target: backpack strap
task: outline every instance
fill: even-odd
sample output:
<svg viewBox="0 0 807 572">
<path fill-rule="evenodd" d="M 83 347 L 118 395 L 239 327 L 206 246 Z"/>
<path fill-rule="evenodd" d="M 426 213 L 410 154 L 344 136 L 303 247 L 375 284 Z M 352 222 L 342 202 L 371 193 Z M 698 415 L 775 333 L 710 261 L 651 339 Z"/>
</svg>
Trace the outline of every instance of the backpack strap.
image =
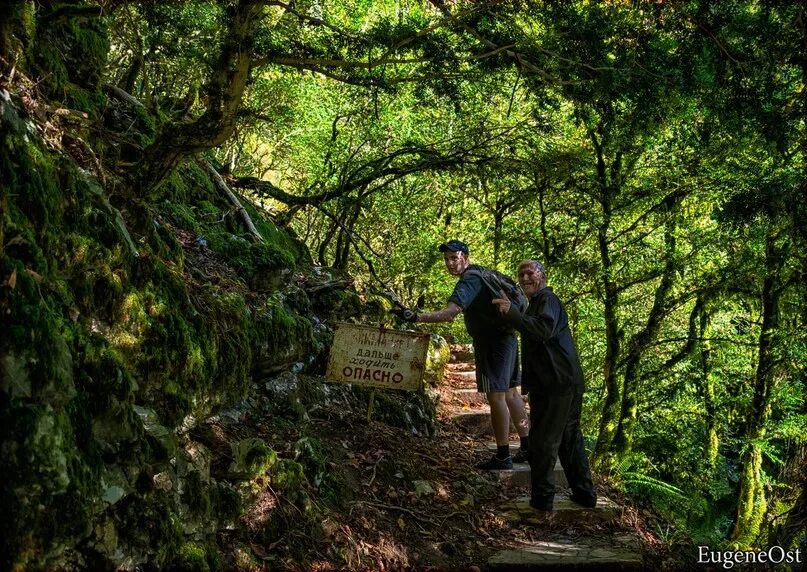
<svg viewBox="0 0 807 572">
<path fill-rule="evenodd" d="M 492 272 L 491 270 L 476 264 L 470 264 L 465 272 L 472 276 L 479 276 L 483 283 L 495 297 L 499 297 L 499 292 L 497 286 L 492 282 L 491 277 Z"/>
</svg>

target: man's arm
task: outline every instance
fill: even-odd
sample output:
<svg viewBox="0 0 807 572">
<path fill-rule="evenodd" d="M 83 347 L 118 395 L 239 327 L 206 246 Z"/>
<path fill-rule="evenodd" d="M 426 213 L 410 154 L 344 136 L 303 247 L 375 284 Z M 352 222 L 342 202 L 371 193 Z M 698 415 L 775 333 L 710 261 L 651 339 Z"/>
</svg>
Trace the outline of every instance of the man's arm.
<svg viewBox="0 0 807 572">
<path fill-rule="evenodd" d="M 559 321 L 561 308 L 559 299 L 554 296 L 547 296 L 534 314 L 529 312 L 522 314 L 515 307 L 511 306 L 505 316 L 506 321 L 521 332 L 538 338 L 545 341 L 551 338 L 555 334 L 557 325 Z"/>
<path fill-rule="evenodd" d="M 419 313 L 417 317 L 417 322 L 431 323 L 444 322 L 452 322 L 458 314 L 462 313 L 462 308 L 454 302 L 449 302 L 446 308 L 433 312 Z"/>
</svg>

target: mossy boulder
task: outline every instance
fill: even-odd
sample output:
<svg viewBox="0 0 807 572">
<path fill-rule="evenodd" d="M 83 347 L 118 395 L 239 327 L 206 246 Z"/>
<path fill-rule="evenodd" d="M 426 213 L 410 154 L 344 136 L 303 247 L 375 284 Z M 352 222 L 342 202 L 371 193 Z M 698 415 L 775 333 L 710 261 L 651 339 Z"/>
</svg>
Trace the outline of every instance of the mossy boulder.
<svg viewBox="0 0 807 572">
<path fill-rule="evenodd" d="M 427 352 L 426 363 L 424 371 L 424 381 L 429 384 L 436 385 L 442 380 L 445 369 L 450 360 L 450 347 L 447 341 L 443 337 L 433 334 L 431 336 Z"/>
<path fill-rule="evenodd" d="M 327 476 L 327 461 L 323 445 L 318 439 L 310 437 L 303 437 L 296 442 L 294 446 L 295 456 L 295 461 L 299 463 L 302 467 L 309 483 L 318 488 Z"/>
<path fill-rule="evenodd" d="M 247 438 L 232 445 L 232 454 L 233 460 L 230 466 L 229 473 L 233 478 L 248 479 L 265 473 L 276 464 L 278 463 L 278 458 L 277 453 L 273 450 L 260 438 Z"/>
<path fill-rule="evenodd" d="M 93 114 L 99 114 L 105 100 L 100 90 L 100 80 L 106 65 L 110 44 L 106 24 L 99 11 L 87 6 L 84 11 L 76 10 L 76 4 L 66 3 L 52 3 L 47 9 L 38 11 L 35 23 L 35 39 L 31 42 L 28 58 L 38 76 L 42 78 L 41 87 L 49 97 L 65 99 L 70 107 Z"/>
<path fill-rule="evenodd" d="M 182 168 L 169 191 L 176 194 L 176 208 L 165 216 L 110 200 L 107 189 L 68 158 L 41 146 L 11 98 L 0 99 L 0 310 L 4 319 L 0 337 L 0 469 L 9 482 L 0 495 L 0 508 L 8 517 L 0 525 L 0 548 L 3 564 L 34 570 L 51 568 L 79 551 L 92 567 L 143 566 L 155 568 L 185 565 L 175 559 L 190 533 L 209 541 L 218 523 L 234 523 L 244 506 L 234 486 L 211 479 L 208 455 L 182 448 L 180 429 L 218 408 L 240 402 L 249 391 L 251 374 L 260 363 L 276 372 L 306 358 L 314 344 L 308 297 L 290 282 L 291 270 L 308 253 L 269 222 L 254 218 L 271 244 L 250 244 L 240 271 L 275 273 L 258 296 L 250 293 L 247 278 L 221 255 L 178 239 L 177 212 L 184 216 L 183 226 L 204 231 L 219 220 L 200 216 L 217 212 L 217 198 L 196 167 Z M 276 463 L 276 454 L 264 444 L 253 443 L 241 456 L 243 475 L 264 474 Z M 220 283 L 189 281 L 189 272 L 205 264 L 214 264 Z M 134 211 L 149 231 L 139 236 L 127 231 L 127 219 Z"/>
<path fill-rule="evenodd" d="M 132 495 L 121 502 L 116 512 L 119 523 L 118 532 L 119 547 L 132 567 L 149 563 L 152 567 L 169 568 L 184 542 L 182 519 L 176 508 L 170 491 L 157 489 L 138 495 Z"/>
<path fill-rule="evenodd" d="M 172 568 L 178 572 L 214 572 L 222 567 L 216 550 L 213 546 L 195 541 L 190 541 L 183 544 L 180 548 L 179 553 L 172 564 Z"/>
<path fill-rule="evenodd" d="M 303 465 L 295 461 L 283 458 L 271 472 L 271 480 L 273 485 L 281 491 L 288 492 L 293 492 L 299 490 L 305 481 L 305 473 Z"/>
<path fill-rule="evenodd" d="M 150 408 L 141 406 L 134 406 L 133 409 L 142 424 L 145 433 L 149 443 L 150 447 L 156 458 L 160 459 L 169 460 L 174 458 L 178 449 L 178 440 L 175 432 L 161 424 L 158 416 L 154 410 Z"/>
</svg>

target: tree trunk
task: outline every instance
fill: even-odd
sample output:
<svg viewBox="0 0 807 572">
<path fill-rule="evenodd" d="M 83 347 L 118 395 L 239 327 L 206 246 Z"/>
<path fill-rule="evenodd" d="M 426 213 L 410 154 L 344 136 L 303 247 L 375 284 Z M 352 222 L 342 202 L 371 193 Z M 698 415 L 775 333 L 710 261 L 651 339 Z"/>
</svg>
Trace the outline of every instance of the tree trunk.
<svg viewBox="0 0 807 572">
<path fill-rule="evenodd" d="M 228 28 L 224 33 L 225 40 L 218 59 L 218 63 L 207 90 L 209 105 L 199 119 L 190 123 L 174 123 L 166 126 L 146 150 L 142 159 L 135 167 L 132 174 L 134 188 L 142 197 L 150 195 L 173 171 L 184 159 L 198 152 L 215 147 L 225 142 L 234 131 L 237 111 L 240 107 L 249 76 L 254 39 L 264 15 L 264 3 L 253 0 L 241 0 L 233 11 Z"/>
<path fill-rule="evenodd" d="M 125 92 L 129 94 L 133 94 L 136 81 L 144 65 L 144 58 L 142 53 L 138 52 L 134 56 L 120 83 L 119 87 Z"/>
<path fill-rule="evenodd" d="M 340 227 L 337 239 L 334 267 L 340 270 L 347 270 L 349 259 L 350 247 L 353 242 L 353 234 L 356 222 L 361 213 L 361 204 L 359 198 L 350 205 L 345 208 L 345 212 L 344 221 Z"/>
<path fill-rule="evenodd" d="M 804 533 L 807 528 L 807 444 L 803 444 L 800 451 L 795 460 L 795 474 L 799 495 L 794 505 L 786 514 L 785 518 L 772 528 L 769 538 L 769 546 L 794 547 L 799 535 L 802 535 L 802 542 L 804 542 Z"/>
<path fill-rule="evenodd" d="M 737 546 L 751 546 L 754 540 L 758 536 L 761 523 L 766 510 L 766 500 L 761 478 L 761 443 L 766 434 L 765 424 L 770 414 L 770 402 L 775 379 L 774 337 L 778 331 L 780 290 L 778 282 L 782 266 L 782 254 L 775 245 L 776 237 L 771 229 L 766 240 L 766 272 L 762 292 L 762 325 L 758 343 L 759 353 L 754 385 L 754 394 L 744 436 L 746 447 L 741 459 L 738 503 L 734 525 L 730 538 Z"/>
<path fill-rule="evenodd" d="M 734 527 L 730 539 L 737 547 L 750 547 L 758 535 L 760 526 L 767 507 L 764 491 L 761 481 L 761 470 L 762 456 L 760 447 L 756 441 L 752 441 L 742 456 L 739 475 L 740 487 Z M 756 436 L 760 438 L 764 437 L 764 429 Z"/>
<path fill-rule="evenodd" d="M 712 345 L 708 338 L 711 334 L 711 322 L 709 313 L 705 309 L 703 298 L 698 298 L 696 305 L 699 309 L 698 313 L 699 325 L 700 349 L 698 357 L 700 392 L 703 400 L 706 417 L 705 422 L 706 440 L 704 444 L 704 464 L 709 480 L 714 476 L 717 462 L 719 443 L 717 428 L 714 379 L 713 381 L 711 357 Z"/>
<path fill-rule="evenodd" d="M 207 172 L 210 176 L 217 190 L 219 190 L 236 209 L 236 213 L 252 236 L 259 242 L 265 241 L 255 226 L 248 213 L 239 200 L 229 188 L 221 176 L 209 162 L 202 159 L 199 163 Z"/>
<path fill-rule="evenodd" d="M 618 303 L 618 289 L 613 277 L 613 267 L 609 249 L 608 236 L 612 213 L 612 192 L 609 186 L 601 145 L 592 132 L 591 137 L 597 153 L 597 172 L 600 191 L 600 202 L 602 210 L 602 220 L 598 228 L 598 240 L 602 269 L 601 281 L 604 309 L 606 344 L 606 353 L 603 364 L 603 380 L 605 391 L 605 401 L 603 405 L 598 437 L 594 452 L 595 462 L 603 468 L 611 463 L 611 446 L 620 423 L 621 403 L 620 388 L 617 377 L 617 362 L 620 350 L 620 334 L 616 312 Z"/>
<path fill-rule="evenodd" d="M 677 266 L 675 260 L 676 246 L 675 233 L 676 229 L 675 212 L 671 212 L 665 227 L 665 264 L 660 283 L 656 291 L 654 302 L 644 327 L 631 339 L 626 360 L 622 397 L 620 419 L 613 445 L 614 452 L 618 454 L 629 453 L 632 449 L 634 432 L 638 419 L 638 402 L 640 393 L 639 382 L 639 367 L 645 351 L 656 337 L 665 313 L 670 292 L 673 286 Z"/>
<path fill-rule="evenodd" d="M 327 261 L 327 250 L 329 245 L 337 231 L 338 227 L 336 221 L 332 221 L 327 230 L 324 237 L 322 239 L 318 248 L 318 261 L 321 266 L 328 266 Z"/>
<path fill-rule="evenodd" d="M 493 245 L 493 267 L 498 269 L 500 261 L 500 254 L 502 238 L 502 230 L 504 214 L 504 210 L 499 208 L 498 203 L 494 214 L 494 222 Z"/>
<path fill-rule="evenodd" d="M 538 189 L 539 222 L 539 227 L 541 235 L 541 246 L 540 250 L 542 253 L 544 263 L 551 263 L 550 256 L 550 243 L 546 226 L 546 222 L 547 214 L 544 202 L 545 196 L 545 189 L 544 185 L 539 185 L 536 180 L 537 191 Z"/>
</svg>

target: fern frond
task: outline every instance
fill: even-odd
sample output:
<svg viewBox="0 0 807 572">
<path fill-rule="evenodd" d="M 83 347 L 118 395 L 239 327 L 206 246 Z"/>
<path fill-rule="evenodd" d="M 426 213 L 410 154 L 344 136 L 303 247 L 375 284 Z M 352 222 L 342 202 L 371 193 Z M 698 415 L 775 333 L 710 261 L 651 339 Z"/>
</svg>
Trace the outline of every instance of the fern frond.
<svg viewBox="0 0 807 572">
<path fill-rule="evenodd" d="M 675 486 L 662 480 L 637 472 L 625 472 L 622 476 L 625 487 L 644 494 L 648 496 L 658 495 L 666 498 L 667 500 L 679 502 L 690 502 L 687 496 L 682 490 Z"/>
</svg>

